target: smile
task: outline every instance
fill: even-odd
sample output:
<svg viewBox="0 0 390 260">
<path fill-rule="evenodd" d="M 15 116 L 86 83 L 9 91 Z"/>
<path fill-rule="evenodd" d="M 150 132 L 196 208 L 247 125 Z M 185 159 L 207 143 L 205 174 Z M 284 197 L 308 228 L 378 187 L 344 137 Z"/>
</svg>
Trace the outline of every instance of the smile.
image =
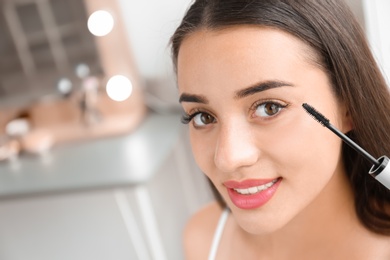
<svg viewBox="0 0 390 260">
<path fill-rule="evenodd" d="M 273 186 L 278 180 L 279 179 L 276 179 L 268 183 L 261 185 L 244 189 L 233 189 L 238 193 L 244 195 L 248 195 L 248 194 L 252 195 L 265 190 Z"/>
<path fill-rule="evenodd" d="M 284 178 L 278 178 L 274 179 L 262 180 L 250 179 L 239 182 L 233 180 L 224 182 L 224 185 L 227 189 L 228 194 L 232 203 L 237 207 L 241 209 L 248 210 L 255 209 L 261 207 L 267 203 L 273 196 L 276 192 L 283 179 Z"/>
</svg>

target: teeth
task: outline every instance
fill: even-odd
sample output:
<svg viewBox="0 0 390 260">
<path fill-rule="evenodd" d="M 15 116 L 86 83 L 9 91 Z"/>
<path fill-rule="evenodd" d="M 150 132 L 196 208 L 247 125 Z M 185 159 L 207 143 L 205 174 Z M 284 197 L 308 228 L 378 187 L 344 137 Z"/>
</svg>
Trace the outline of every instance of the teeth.
<svg viewBox="0 0 390 260">
<path fill-rule="evenodd" d="M 246 195 L 251 194 L 251 195 L 267 189 L 273 186 L 277 181 L 278 180 L 273 180 L 273 181 L 263 185 L 252 187 L 245 189 L 234 189 L 236 192 L 241 194 Z"/>
<path fill-rule="evenodd" d="M 248 189 L 250 194 L 254 194 L 254 193 L 258 192 L 258 188 L 256 187 L 252 187 Z"/>
</svg>

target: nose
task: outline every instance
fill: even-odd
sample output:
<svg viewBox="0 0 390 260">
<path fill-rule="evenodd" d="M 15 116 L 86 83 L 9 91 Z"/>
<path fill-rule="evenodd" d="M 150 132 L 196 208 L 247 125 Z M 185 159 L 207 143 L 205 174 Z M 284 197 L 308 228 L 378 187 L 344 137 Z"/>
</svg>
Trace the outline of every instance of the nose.
<svg viewBox="0 0 390 260">
<path fill-rule="evenodd" d="M 215 149 L 214 160 L 216 167 L 223 172 L 234 172 L 241 168 L 250 166 L 256 163 L 259 157 L 260 151 L 256 144 L 254 129 L 248 122 L 240 122 L 235 121 L 221 126 L 217 142 Z"/>
</svg>

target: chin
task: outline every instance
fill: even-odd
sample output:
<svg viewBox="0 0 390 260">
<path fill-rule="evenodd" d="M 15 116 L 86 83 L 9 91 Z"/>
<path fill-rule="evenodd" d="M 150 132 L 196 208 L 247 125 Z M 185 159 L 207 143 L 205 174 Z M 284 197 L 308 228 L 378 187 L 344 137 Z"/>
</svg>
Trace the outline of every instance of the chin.
<svg viewBox="0 0 390 260">
<path fill-rule="evenodd" d="M 232 209 L 232 213 L 235 219 L 237 224 L 246 232 L 252 235 L 266 235 L 271 234 L 280 230 L 284 228 L 289 223 L 291 219 L 287 216 L 283 216 L 283 214 L 277 213 L 270 215 L 260 213 L 257 211 L 251 211 L 243 210 L 235 208 L 236 209 Z"/>
</svg>

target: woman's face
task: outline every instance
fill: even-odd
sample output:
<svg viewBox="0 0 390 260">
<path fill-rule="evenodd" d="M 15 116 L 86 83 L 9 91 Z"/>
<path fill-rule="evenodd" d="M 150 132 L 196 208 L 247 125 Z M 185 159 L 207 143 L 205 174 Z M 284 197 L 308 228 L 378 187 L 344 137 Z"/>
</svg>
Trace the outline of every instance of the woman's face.
<svg viewBox="0 0 390 260">
<path fill-rule="evenodd" d="M 345 108 L 334 96 L 327 75 L 314 61 L 315 57 L 314 52 L 305 44 L 289 34 L 275 29 L 244 26 L 215 31 L 200 30 L 190 35 L 183 41 L 178 58 L 178 81 L 181 103 L 187 116 L 183 119 L 189 122 L 190 136 L 194 157 L 202 171 L 209 177 L 228 205 L 240 226 L 251 233 L 266 233 L 281 228 L 322 197 L 321 204 L 332 204 L 332 198 L 337 198 L 343 191 L 339 184 L 344 178 L 341 156 L 341 140 L 330 131 L 322 126 L 307 114 L 302 107 L 302 103 L 308 103 L 330 119 L 331 123 L 344 132 L 350 131 L 350 125 Z"/>
</svg>

